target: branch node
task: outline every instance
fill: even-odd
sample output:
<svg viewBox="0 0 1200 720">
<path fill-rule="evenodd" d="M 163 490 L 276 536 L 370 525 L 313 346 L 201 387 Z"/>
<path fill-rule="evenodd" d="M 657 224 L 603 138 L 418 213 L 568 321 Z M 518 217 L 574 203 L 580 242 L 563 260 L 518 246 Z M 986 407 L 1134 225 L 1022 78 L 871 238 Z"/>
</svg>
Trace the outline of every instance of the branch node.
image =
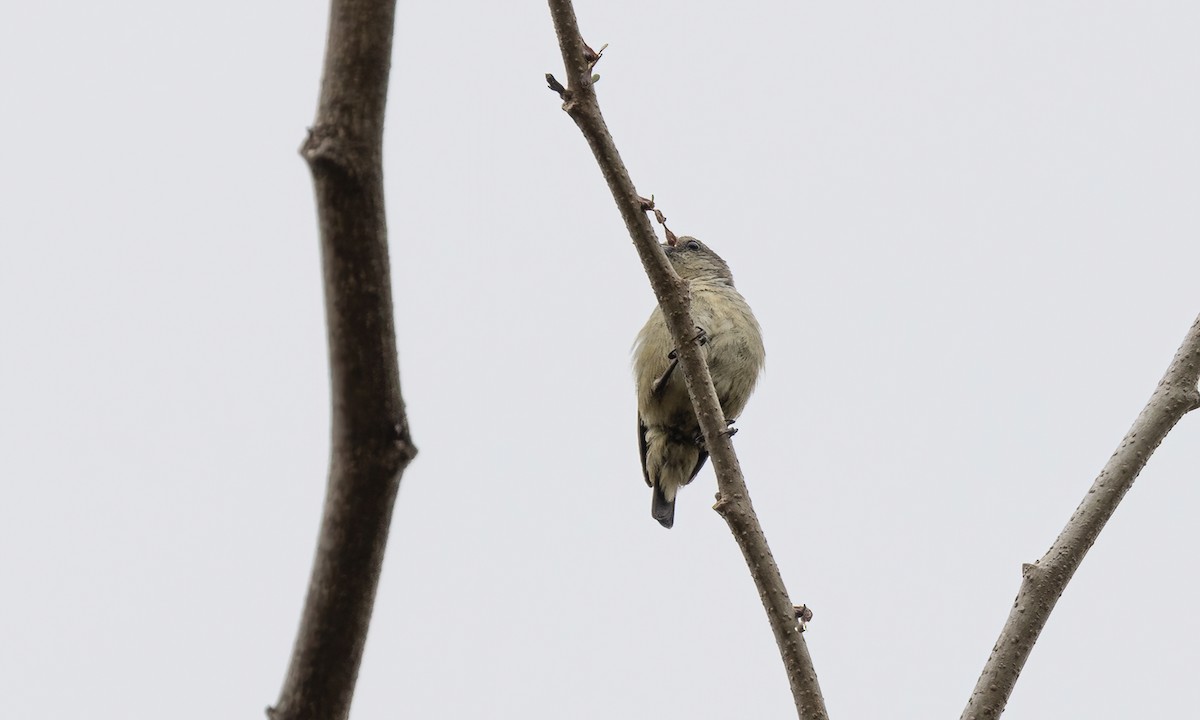
<svg viewBox="0 0 1200 720">
<path fill-rule="evenodd" d="M 655 206 L 654 196 L 652 194 L 649 199 L 639 196 L 640 205 L 642 210 L 646 212 L 653 212 L 656 220 L 664 229 L 666 238 L 668 244 L 673 246 L 677 244 L 678 238 L 670 229 L 666 224 L 666 218 L 664 213 Z"/>
<path fill-rule="evenodd" d="M 545 73 L 545 79 L 549 89 L 556 92 L 563 101 L 567 100 L 569 92 L 554 76 L 552 73 Z"/>
<path fill-rule="evenodd" d="M 1186 391 L 1185 392 L 1185 413 L 1200 409 L 1200 388 L 1196 387 L 1193 387 Z"/>
<path fill-rule="evenodd" d="M 587 63 L 588 71 L 592 71 L 602 57 L 603 53 L 609 45 L 606 43 L 601 46 L 600 50 L 597 52 L 584 42 L 583 44 L 584 50 L 584 57 Z"/>
<path fill-rule="evenodd" d="M 803 632 L 806 630 L 808 622 L 812 621 L 813 615 L 813 611 L 805 604 L 794 606 L 794 608 L 796 617 L 800 631 Z"/>
</svg>

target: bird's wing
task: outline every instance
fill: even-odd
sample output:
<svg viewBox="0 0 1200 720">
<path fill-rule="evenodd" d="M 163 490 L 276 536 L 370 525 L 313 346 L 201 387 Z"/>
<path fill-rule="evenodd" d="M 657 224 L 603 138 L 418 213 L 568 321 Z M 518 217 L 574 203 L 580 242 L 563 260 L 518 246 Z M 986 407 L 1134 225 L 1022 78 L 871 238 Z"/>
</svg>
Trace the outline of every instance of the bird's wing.
<svg viewBox="0 0 1200 720">
<path fill-rule="evenodd" d="M 645 481 L 648 486 L 652 485 L 651 481 L 649 477 L 646 463 L 647 457 L 647 441 L 646 437 L 647 429 L 639 413 L 637 418 L 638 430 L 638 447 L 641 464 Z"/>
</svg>

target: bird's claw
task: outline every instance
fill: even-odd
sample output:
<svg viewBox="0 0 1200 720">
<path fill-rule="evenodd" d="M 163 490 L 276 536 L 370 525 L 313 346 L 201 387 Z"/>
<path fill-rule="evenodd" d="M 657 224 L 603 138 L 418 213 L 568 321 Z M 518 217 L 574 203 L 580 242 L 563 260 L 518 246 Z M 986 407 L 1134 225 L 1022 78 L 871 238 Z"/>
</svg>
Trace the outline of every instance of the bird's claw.
<svg viewBox="0 0 1200 720">
<path fill-rule="evenodd" d="M 738 433 L 738 428 L 733 427 L 734 420 L 727 420 L 727 428 L 718 434 L 731 438 Z M 702 430 L 697 432 L 693 438 L 696 445 L 702 449 L 706 447 Z"/>
<path fill-rule="evenodd" d="M 696 326 L 697 334 L 690 340 L 701 346 L 707 345 L 709 340 L 708 335 L 705 329 L 699 326 Z M 677 359 L 678 355 L 678 349 L 674 349 L 668 353 L 668 359 L 673 361 Z"/>
</svg>

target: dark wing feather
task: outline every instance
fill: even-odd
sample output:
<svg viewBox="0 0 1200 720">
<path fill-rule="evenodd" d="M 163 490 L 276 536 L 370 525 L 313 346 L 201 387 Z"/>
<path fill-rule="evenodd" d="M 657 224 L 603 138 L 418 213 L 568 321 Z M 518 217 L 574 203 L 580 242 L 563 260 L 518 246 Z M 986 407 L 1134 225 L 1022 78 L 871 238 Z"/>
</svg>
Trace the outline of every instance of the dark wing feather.
<svg viewBox="0 0 1200 720">
<path fill-rule="evenodd" d="M 647 442 L 646 438 L 647 428 L 643 422 L 639 413 L 637 418 L 638 426 L 638 445 L 640 460 L 645 481 L 648 486 L 653 486 L 648 474 L 646 461 L 647 457 Z"/>
</svg>

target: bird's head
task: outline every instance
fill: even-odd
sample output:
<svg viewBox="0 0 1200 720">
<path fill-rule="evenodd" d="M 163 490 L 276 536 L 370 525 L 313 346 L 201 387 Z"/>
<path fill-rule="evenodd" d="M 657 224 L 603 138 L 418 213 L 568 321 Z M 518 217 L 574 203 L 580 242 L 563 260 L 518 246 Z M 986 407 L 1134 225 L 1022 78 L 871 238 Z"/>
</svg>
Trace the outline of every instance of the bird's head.
<svg viewBox="0 0 1200 720">
<path fill-rule="evenodd" d="M 664 252 L 681 278 L 688 281 L 698 280 L 725 281 L 732 286 L 733 280 L 732 274 L 725 261 L 703 243 L 693 237 L 687 236 L 677 237 L 671 236 L 669 242 L 663 245 Z"/>
</svg>

